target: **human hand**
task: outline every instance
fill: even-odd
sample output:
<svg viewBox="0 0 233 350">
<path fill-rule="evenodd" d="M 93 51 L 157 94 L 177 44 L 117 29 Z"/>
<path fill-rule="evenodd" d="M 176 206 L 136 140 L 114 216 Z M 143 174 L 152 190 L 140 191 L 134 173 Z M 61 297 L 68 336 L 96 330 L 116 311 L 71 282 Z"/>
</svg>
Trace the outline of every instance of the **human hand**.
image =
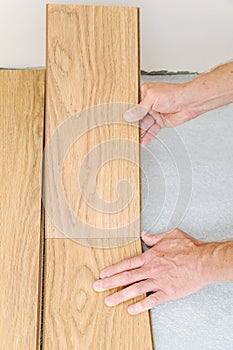
<svg viewBox="0 0 233 350">
<path fill-rule="evenodd" d="M 143 84 L 141 88 L 142 99 L 139 105 L 127 111 L 124 116 L 125 120 L 132 122 L 140 120 L 142 146 L 146 146 L 151 141 L 161 128 L 168 127 L 175 127 L 191 119 L 196 116 L 189 108 L 188 98 L 185 93 L 187 84 L 181 84 L 159 83 L 148 82 Z"/>
<path fill-rule="evenodd" d="M 143 241 L 152 248 L 139 255 L 120 262 L 101 271 L 100 276 L 100 280 L 94 283 L 93 288 L 97 291 L 103 291 L 123 286 L 127 287 L 109 296 L 105 299 L 105 303 L 109 306 L 115 306 L 127 300 L 131 299 L 149 292 L 154 292 L 144 299 L 128 307 L 129 314 L 137 314 L 149 309 L 165 301 L 178 299 L 184 297 L 197 291 L 208 284 L 208 262 L 204 248 L 207 243 L 198 240 L 178 229 L 175 230 L 154 235 L 144 233 L 142 236 Z"/>
</svg>

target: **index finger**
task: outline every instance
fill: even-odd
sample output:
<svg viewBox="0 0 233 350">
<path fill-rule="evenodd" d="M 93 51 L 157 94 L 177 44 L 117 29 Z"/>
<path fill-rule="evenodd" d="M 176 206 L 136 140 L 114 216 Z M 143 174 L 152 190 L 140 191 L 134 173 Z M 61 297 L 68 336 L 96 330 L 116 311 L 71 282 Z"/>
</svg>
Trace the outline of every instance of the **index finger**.
<svg viewBox="0 0 233 350">
<path fill-rule="evenodd" d="M 138 268 L 142 266 L 143 266 L 144 262 L 143 256 L 142 254 L 128 259 L 126 259 L 118 263 L 108 267 L 104 269 L 100 272 L 100 278 L 102 278 L 109 277 L 122 272 L 125 271 Z"/>
</svg>

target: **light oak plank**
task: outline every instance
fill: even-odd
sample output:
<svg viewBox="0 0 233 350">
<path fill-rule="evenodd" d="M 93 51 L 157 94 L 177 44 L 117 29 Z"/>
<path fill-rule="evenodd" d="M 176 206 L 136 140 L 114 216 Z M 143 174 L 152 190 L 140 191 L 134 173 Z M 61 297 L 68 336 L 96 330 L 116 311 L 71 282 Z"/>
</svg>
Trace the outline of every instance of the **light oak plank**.
<svg viewBox="0 0 233 350">
<path fill-rule="evenodd" d="M 148 349 L 152 349 L 152 339 L 148 312 L 133 317 L 126 313 L 128 302 L 116 308 L 108 308 L 103 301 L 107 293 L 98 294 L 93 291 L 92 286 L 93 281 L 98 278 L 99 270 L 104 267 L 128 257 L 138 254 L 142 251 L 140 239 L 140 170 L 139 131 L 137 127 L 123 122 L 122 114 L 127 105 L 121 104 L 120 111 L 112 110 L 115 123 L 109 122 L 110 116 L 106 113 L 103 118 L 106 125 L 100 125 L 100 115 L 88 111 L 88 117 L 83 111 L 79 119 L 80 127 L 88 130 L 72 146 L 68 151 L 63 164 L 62 173 L 45 171 L 45 193 L 52 201 L 52 207 L 58 208 L 55 217 L 61 217 L 60 221 L 46 215 L 45 226 L 46 241 L 45 246 L 45 285 L 43 345 L 45 349 Z M 133 104 L 138 103 L 139 89 L 138 9 L 132 8 L 85 6 L 70 5 L 47 5 L 47 57 L 46 104 L 46 141 L 48 145 L 57 127 L 77 113 L 89 107 L 106 103 L 122 102 Z M 123 148 L 125 140 L 135 142 L 133 147 L 126 147 L 125 154 L 129 159 L 114 159 L 102 164 L 96 175 L 95 190 L 98 194 L 109 206 L 120 197 L 124 203 L 124 193 L 117 193 L 117 184 L 124 179 L 132 185 L 134 195 L 127 201 L 127 206 L 116 212 L 100 211 L 85 200 L 81 191 L 93 186 L 89 180 L 92 175 L 93 161 L 86 168 L 86 185 L 80 190 L 77 180 L 86 155 L 91 153 L 95 147 L 106 141 L 111 141 L 108 147 L 100 150 L 96 158 L 110 159 L 114 148 Z M 85 240 L 86 232 L 77 231 L 73 239 L 67 237 L 66 228 L 72 229 L 67 215 L 64 211 L 57 189 L 53 184 L 57 177 L 61 178 L 64 193 L 73 213 L 86 224 L 93 226 L 97 234 Z M 122 233 L 121 228 L 133 221 L 130 243 L 125 238 L 119 238 Z M 102 229 L 116 229 L 115 236 L 102 236 Z M 57 141 L 58 159 L 65 142 L 62 138 Z M 97 120 L 97 126 L 91 130 L 93 120 Z M 55 156 L 50 165 L 55 166 Z M 87 193 L 90 200 L 92 193 Z"/>
<path fill-rule="evenodd" d="M 41 276 L 41 252 L 42 246 L 41 223 L 41 169 L 43 142 L 44 96 L 44 71 L 7 71 L 1 70 L 0 75 L 0 173 L 0 230 L 1 234 L 0 245 L 0 285 L 1 291 L 0 314 L 0 349 L 38 349 L 40 323 L 40 298 Z"/>
<path fill-rule="evenodd" d="M 102 350 L 106 349 L 121 350 L 135 350 L 152 349 L 152 339 L 149 316 L 147 312 L 137 316 L 131 316 L 127 313 L 126 308 L 129 303 L 124 303 L 114 308 L 110 308 L 104 305 L 104 298 L 110 293 L 97 293 L 93 292 L 92 285 L 93 281 L 97 279 L 100 269 L 111 264 L 141 252 L 141 246 L 139 241 L 120 247 L 108 249 L 96 249 L 83 246 L 68 239 L 46 239 L 46 256 L 44 322 L 44 337 L 43 341 L 44 349 L 85 349 Z"/>
</svg>

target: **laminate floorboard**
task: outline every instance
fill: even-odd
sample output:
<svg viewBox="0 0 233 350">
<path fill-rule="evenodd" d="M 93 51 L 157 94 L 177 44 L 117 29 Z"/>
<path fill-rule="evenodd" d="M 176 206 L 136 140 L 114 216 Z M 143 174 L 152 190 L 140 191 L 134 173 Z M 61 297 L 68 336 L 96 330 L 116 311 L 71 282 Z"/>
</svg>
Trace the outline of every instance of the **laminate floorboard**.
<svg viewBox="0 0 233 350">
<path fill-rule="evenodd" d="M 137 8 L 107 7 L 68 5 L 47 5 L 47 68 L 46 91 L 46 146 L 52 153 L 51 161 L 45 164 L 45 208 L 50 207 L 50 213 L 46 209 L 45 224 L 45 264 L 43 349 L 78 349 L 82 350 L 113 349 L 152 349 L 152 342 L 149 312 L 136 316 L 130 316 L 126 310 L 129 301 L 115 308 L 105 307 L 104 298 L 108 293 L 97 293 L 93 291 L 92 284 L 99 276 L 100 269 L 123 259 L 139 254 L 142 250 L 140 238 L 140 167 L 139 128 L 125 123 L 122 116 L 129 104 L 137 104 L 139 95 L 139 14 Z M 59 126 L 60 132 L 54 150 L 49 146 Z M 68 147 L 67 141 L 80 131 L 82 134 Z M 79 116 L 73 122 L 73 129 L 65 129 L 74 114 Z M 78 230 L 75 222 L 75 216 L 84 224 Z M 64 198 L 60 197 L 59 186 L 63 188 Z M 71 208 L 69 212 L 63 202 L 67 202 Z M 130 184 L 133 192 L 125 185 L 126 180 Z M 107 147 L 98 147 L 106 141 Z M 58 173 L 56 168 L 57 164 L 61 165 Z M 58 180 L 62 185 L 53 185 Z M 83 177 L 79 177 L 82 169 Z"/>
<path fill-rule="evenodd" d="M 38 349 L 40 323 L 41 255 L 42 243 L 41 218 L 41 170 L 43 143 L 44 97 L 44 71 L 34 71 L 0 70 L 0 167 L 1 174 L 0 189 L 0 229 L 1 233 L 0 246 L 0 288 L 1 292 L 0 313 L 0 348 L 5 350 L 26 349 Z"/>
</svg>

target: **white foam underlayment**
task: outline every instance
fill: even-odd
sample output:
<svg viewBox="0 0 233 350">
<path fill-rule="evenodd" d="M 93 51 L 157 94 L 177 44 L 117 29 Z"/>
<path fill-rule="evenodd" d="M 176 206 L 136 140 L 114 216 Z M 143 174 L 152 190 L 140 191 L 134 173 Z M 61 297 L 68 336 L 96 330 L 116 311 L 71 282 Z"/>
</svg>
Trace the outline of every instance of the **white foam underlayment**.
<svg viewBox="0 0 233 350">
<path fill-rule="evenodd" d="M 168 221 L 178 196 L 181 181 L 182 185 L 181 202 L 183 197 L 186 205 L 189 190 L 191 181 L 192 191 L 191 198 L 183 219 L 177 224 L 180 228 L 196 238 L 206 241 L 233 239 L 233 104 L 232 104 L 207 113 L 204 115 L 173 130 L 162 130 L 149 146 L 147 150 L 143 150 L 142 154 L 143 180 L 143 205 L 145 209 L 142 216 L 144 230 L 148 230 L 153 234 L 170 228 Z M 197 293 L 179 300 L 166 302 L 154 308 L 152 312 L 153 327 L 156 347 L 157 350 L 233 350 L 233 283 L 228 283 L 211 284 Z M 193 79 L 196 75 L 179 75 L 177 76 L 142 76 L 142 81 L 162 81 L 178 83 Z M 182 158 L 188 155 L 191 165 L 191 180 L 190 179 L 190 168 L 186 172 L 181 169 L 181 176 L 178 169 L 182 167 Z M 181 139 L 185 147 L 178 150 L 178 163 L 172 159 L 177 145 L 174 137 Z M 148 194 L 147 183 L 149 183 L 149 203 L 145 204 Z M 155 157 L 155 161 L 151 161 L 150 150 Z M 164 200 L 165 189 L 167 194 Z M 174 139 L 174 147 L 171 146 Z"/>
</svg>

